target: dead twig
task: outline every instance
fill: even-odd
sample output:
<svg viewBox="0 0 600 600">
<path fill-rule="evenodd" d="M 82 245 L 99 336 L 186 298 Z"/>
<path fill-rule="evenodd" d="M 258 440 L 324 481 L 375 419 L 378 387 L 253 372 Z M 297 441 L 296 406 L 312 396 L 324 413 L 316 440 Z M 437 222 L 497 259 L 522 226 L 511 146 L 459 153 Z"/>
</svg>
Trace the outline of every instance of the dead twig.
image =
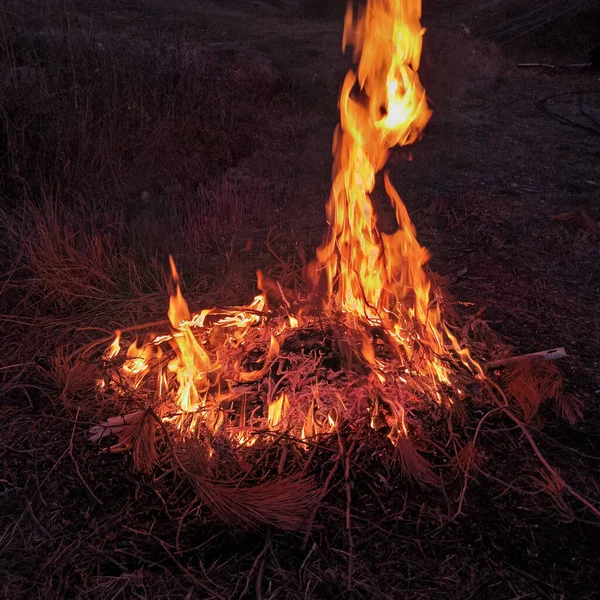
<svg viewBox="0 0 600 600">
<path fill-rule="evenodd" d="M 38 529 L 43 535 L 45 537 L 50 540 L 52 539 L 52 535 L 48 531 L 42 524 L 37 517 L 34 512 L 30 502 L 26 497 L 25 499 L 25 503 L 27 511 L 32 520 L 35 524 Z"/>
<path fill-rule="evenodd" d="M 587 62 L 583 63 L 574 63 L 558 65 L 554 65 L 549 63 L 518 63 L 517 67 L 524 68 L 545 68 L 554 70 L 567 69 L 588 69 L 593 66 L 593 62 Z"/>
<path fill-rule="evenodd" d="M 502 367 L 529 360 L 536 358 L 540 358 L 546 360 L 555 360 L 568 357 L 568 355 L 564 347 L 552 348 L 554 349 L 545 350 L 527 354 L 491 361 L 484 363 L 484 366 L 491 369 Z"/>
<path fill-rule="evenodd" d="M 453 517 L 453 521 L 461 514 L 468 483 L 470 469 L 473 461 L 472 457 L 472 453 L 470 453 L 467 460 L 467 464 L 464 470 L 464 480 L 459 499 L 457 510 Z M 503 411 L 505 407 L 497 407 L 487 412 L 480 420 L 477 427 L 471 443 L 473 453 L 475 450 L 475 445 L 482 426 L 485 420 L 494 414 Z"/>
<path fill-rule="evenodd" d="M 556 469 L 550 465 L 539 449 L 527 427 L 509 408 L 508 399 L 500 387 L 494 382 L 488 379 L 487 381 L 501 397 L 504 405 L 500 401 L 494 393 L 490 394 L 503 410 L 504 413 L 519 427 L 526 438 L 535 454 L 559 489 L 563 489 L 576 499 L 593 513 L 596 517 L 600 518 L 600 510 L 573 488 L 561 477 Z"/>
<path fill-rule="evenodd" d="M 312 510 L 308 519 L 305 535 L 303 540 L 302 549 L 305 550 L 313 526 L 314 520 L 320 504 L 329 491 L 330 484 L 341 463 L 342 458 L 340 454 L 339 454 L 336 459 L 333 466 L 328 475 Z"/>
<path fill-rule="evenodd" d="M 79 466 L 76 460 L 73 455 L 73 443 L 75 431 L 76 426 L 79 413 L 79 408 L 76 414 L 75 422 L 74 422 L 70 440 L 69 449 L 69 455 L 71 458 L 75 467 L 76 472 L 80 480 L 90 495 L 98 505 L 103 505 L 102 499 L 101 501 L 92 490 L 83 476 L 80 471 Z"/>
<path fill-rule="evenodd" d="M 340 446 L 340 450 L 345 461 L 345 469 L 344 473 L 346 496 L 346 510 L 345 521 L 348 543 L 348 559 L 347 582 L 347 590 L 352 591 L 354 555 L 354 542 L 352 533 L 351 510 L 351 497 L 352 499 L 350 481 L 350 453 L 354 447 L 354 443 L 346 454 L 342 442 L 338 432 L 338 438 Z"/>
<path fill-rule="evenodd" d="M 263 549 L 261 553 L 259 566 L 258 569 L 256 581 L 256 600 L 262 600 L 262 582 L 266 561 L 267 553 L 271 545 L 272 541 L 272 536 L 273 530 L 271 524 L 267 528 L 267 532 Z"/>
</svg>

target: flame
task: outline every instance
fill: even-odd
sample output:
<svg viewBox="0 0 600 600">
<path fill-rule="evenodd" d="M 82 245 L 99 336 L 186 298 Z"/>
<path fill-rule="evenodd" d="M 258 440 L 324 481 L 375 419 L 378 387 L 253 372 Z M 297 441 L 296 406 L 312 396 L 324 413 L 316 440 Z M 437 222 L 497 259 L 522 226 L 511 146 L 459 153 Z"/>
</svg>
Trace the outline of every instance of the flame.
<svg viewBox="0 0 600 600">
<path fill-rule="evenodd" d="M 176 357 L 168 363 L 168 370 L 175 373 L 178 385 L 176 396 L 177 403 L 184 412 L 193 412 L 205 406 L 206 397 L 210 386 L 208 375 L 211 367 L 211 361 L 208 354 L 197 341 L 191 330 L 190 317 L 188 306 L 181 292 L 178 275 L 173 258 L 169 256 L 173 280 L 176 286 L 175 293 L 171 296 L 168 313 L 169 321 L 176 332 L 171 341 L 176 353 Z"/>
<path fill-rule="evenodd" d="M 304 441 L 317 435 L 319 431 L 319 429 L 315 420 L 315 402 L 314 398 L 309 407 L 308 413 L 305 415 L 304 422 L 302 427 L 301 436 L 301 440 Z"/>
<path fill-rule="evenodd" d="M 408 438 L 408 430 L 405 419 L 405 408 L 400 404 L 398 407 L 394 407 L 394 414 L 391 420 L 390 432 L 388 433 L 388 437 L 394 446 L 398 444 L 398 439 L 403 436 Z"/>
<path fill-rule="evenodd" d="M 350 2 L 346 13 L 343 46 L 352 45 L 358 68 L 346 75 L 339 102 L 341 121 L 335 134 L 333 150 L 334 157 L 333 182 L 327 209 L 330 232 L 318 251 L 313 273 L 316 282 L 325 277 L 329 310 L 337 310 L 372 323 L 384 323 L 389 334 L 409 361 L 416 346 L 429 348 L 428 358 L 420 369 L 423 375 L 431 375 L 440 382 L 448 382 L 446 368 L 437 357 L 445 355 L 442 320 L 439 309 L 433 302 L 430 282 L 424 268 L 430 254 L 419 245 L 408 211 L 385 173 L 384 178 L 385 189 L 395 212 L 398 230 L 390 235 L 380 232 L 371 199 L 377 173 L 384 167 L 392 147 L 416 141 L 432 114 L 427 105 L 425 93 L 417 75 L 424 31 L 420 24 L 421 0 L 369 0 L 366 7 L 360 6 L 356 15 Z M 374 363 L 374 352 L 364 342 L 362 352 L 368 362 Z M 417 327 L 418 340 L 408 332 L 408 323 Z"/>
<path fill-rule="evenodd" d="M 285 421 L 287 415 L 290 407 L 290 403 L 286 393 L 283 391 L 277 399 L 269 404 L 267 416 L 267 424 L 269 429 L 274 430 L 278 429 L 279 424 Z"/>
<path fill-rule="evenodd" d="M 179 283 L 179 275 L 177 271 L 173 257 L 169 256 L 172 278 L 176 286 L 175 294 L 171 298 L 169 306 L 168 315 L 169 320 L 173 328 L 178 329 L 182 322 L 190 320 L 190 314 L 187 303 L 182 295 Z"/>
<path fill-rule="evenodd" d="M 110 360 L 116 357 L 120 352 L 121 348 L 120 344 L 121 334 L 121 330 L 115 330 L 115 338 L 108 348 L 107 347 L 103 354 L 103 358 L 106 360 Z"/>
<path fill-rule="evenodd" d="M 440 404 L 444 398 L 441 384 L 451 384 L 450 364 L 460 361 L 483 378 L 483 372 L 446 326 L 425 268 L 430 253 L 418 244 L 415 228 L 404 205 L 386 172 L 382 181 L 398 226 L 394 234 L 380 232 L 371 198 L 377 178 L 394 146 L 412 143 L 419 137 L 431 115 L 418 74 L 424 29 L 420 25 L 421 0 L 369 0 L 355 11 L 350 1 L 345 18 L 343 47 L 352 46 L 357 67 L 346 75 L 339 98 L 340 122 L 334 137 L 332 187 L 327 206 L 329 232 L 309 270 L 316 288 L 323 292 L 325 313 L 344 323 L 349 351 L 369 367 L 368 388 L 378 390 L 398 385 L 400 390 L 412 387 Z M 315 384 L 311 394 L 296 394 L 297 378 L 288 377 L 291 397 L 284 390 L 272 401 L 272 381 L 286 379 L 279 359 L 287 334 L 316 322 L 322 332 L 321 315 L 316 316 L 304 305 L 293 315 L 297 302 L 280 286 L 258 272 L 259 293 L 248 306 L 221 309 L 211 308 L 192 315 L 182 293 L 174 260 L 169 256 L 174 286 L 167 309 L 171 333 L 155 337 L 140 347 L 133 341 L 120 371 L 124 379 L 137 389 L 153 367 L 157 372 L 155 395 L 175 406 L 176 415 L 163 417 L 188 433 L 202 428 L 212 434 L 224 429 L 230 440 L 240 446 L 252 446 L 259 438 L 258 431 L 291 431 L 303 441 L 335 431 L 354 410 L 352 400 L 336 392 L 320 395 L 320 383 Z M 403 400 L 398 393 L 380 404 L 378 392 L 367 395 L 370 405 L 358 403 L 369 415 L 374 430 L 389 424 L 389 439 L 395 444 L 409 433 L 404 405 L 412 396 L 410 390 Z M 245 401 L 249 391 L 260 395 L 265 379 L 268 383 L 266 415 L 257 416 L 257 403 Z M 273 292 L 284 304 L 279 318 L 269 310 L 266 292 Z M 120 351 L 120 331 L 104 354 L 106 360 L 116 358 Z M 264 353 L 257 369 L 248 371 L 248 351 Z M 170 361 L 162 360 L 161 344 L 170 345 Z M 378 351 L 378 342 L 391 350 L 392 358 Z M 381 332 L 375 340 L 374 328 Z"/>
<path fill-rule="evenodd" d="M 328 412 L 326 420 L 324 424 L 323 431 L 327 433 L 332 433 L 336 430 L 337 426 L 337 410 L 333 409 Z"/>
<path fill-rule="evenodd" d="M 154 357 L 158 357 L 161 352 L 160 349 L 155 349 L 151 344 L 144 344 L 139 348 L 137 344 L 137 340 L 134 340 L 129 347 L 126 354 L 127 358 L 123 364 L 121 370 L 123 376 L 131 382 L 133 388 L 136 389 L 142 382 L 146 375 L 150 372 L 151 362 Z"/>
</svg>

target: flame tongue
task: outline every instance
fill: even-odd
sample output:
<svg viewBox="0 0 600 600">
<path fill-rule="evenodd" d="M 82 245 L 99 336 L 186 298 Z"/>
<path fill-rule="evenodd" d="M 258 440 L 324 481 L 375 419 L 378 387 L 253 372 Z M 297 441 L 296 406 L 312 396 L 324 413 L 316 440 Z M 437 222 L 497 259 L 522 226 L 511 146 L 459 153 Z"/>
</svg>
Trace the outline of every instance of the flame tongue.
<svg viewBox="0 0 600 600">
<path fill-rule="evenodd" d="M 396 209 L 399 231 L 385 240 L 378 230 L 370 195 L 374 187 L 376 173 L 382 169 L 393 146 L 413 142 L 425 126 L 430 116 L 423 89 L 416 73 L 419 64 L 423 30 L 420 25 L 420 0 L 371 0 L 355 17 L 350 3 L 345 20 L 344 45 L 353 44 L 355 58 L 361 57 L 356 73 L 352 71 L 347 74 L 340 97 L 341 122 L 335 135 L 333 181 L 327 212 L 331 228 L 329 239 L 317 252 L 318 266 L 325 271 L 329 291 L 335 306 L 343 311 L 363 317 L 381 317 L 385 311 L 406 313 L 409 306 L 399 304 L 411 293 L 419 293 L 423 284 L 422 267 L 428 256 L 416 240 L 411 222 L 395 190 L 391 193 Z M 356 82 L 360 88 L 359 94 L 353 92 Z M 387 182 L 388 193 L 394 188 Z"/>
<path fill-rule="evenodd" d="M 182 295 L 179 282 L 179 277 L 173 257 L 169 255 L 169 259 L 171 270 L 172 280 L 176 287 L 175 292 L 171 297 L 169 306 L 168 315 L 169 320 L 173 328 L 178 329 L 183 321 L 190 321 L 190 314 L 187 303 Z"/>
</svg>

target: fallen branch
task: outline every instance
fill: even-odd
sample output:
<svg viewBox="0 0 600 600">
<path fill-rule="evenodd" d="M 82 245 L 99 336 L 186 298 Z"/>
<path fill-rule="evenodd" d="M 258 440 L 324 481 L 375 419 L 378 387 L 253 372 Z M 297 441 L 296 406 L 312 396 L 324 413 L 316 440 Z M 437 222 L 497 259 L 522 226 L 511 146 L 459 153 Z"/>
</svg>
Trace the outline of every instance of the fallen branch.
<svg viewBox="0 0 600 600">
<path fill-rule="evenodd" d="M 586 62 L 584 63 L 575 63 L 559 65 L 555 65 L 547 63 L 519 63 L 517 67 L 524 68 L 546 68 L 555 70 L 562 69 L 585 69 L 589 68 L 593 66 L 593 62 Z"/>
<path fill-rule="evenodd" d="M 89 429 L 89 440 L 92 442 L 97 442 L 102 439 L 113 434 L 117 435 L 129 427 L 138 423 L 146 412 L 145 410 L 140 410 L 125 415 L 121 415 L 109 418 L 105 421 L 99 424 L 94 426 Z"/>
<path fill-rule="evenodd" d="M 497 360 L 484 363 L 484 366 L 491 369 L 495 368 L 502 367 L 536 358 L 541 358 L 545 360 L 555 360 L 567 357 L 568 355 L 564 347 L 550 349 L 536 352 Z"/>
</svg>

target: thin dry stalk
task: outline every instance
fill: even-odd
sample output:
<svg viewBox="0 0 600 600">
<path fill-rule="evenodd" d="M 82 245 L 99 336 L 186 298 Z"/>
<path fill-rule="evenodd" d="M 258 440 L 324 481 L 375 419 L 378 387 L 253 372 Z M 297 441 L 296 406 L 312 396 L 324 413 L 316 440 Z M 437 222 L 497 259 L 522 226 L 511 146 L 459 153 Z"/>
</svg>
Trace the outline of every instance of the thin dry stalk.
<svg viewBox="0 0 600 600">
<path fill-rule="evenodd" d="M 584 497 L 576 490 L 566 483 L 555 468 L 550 465 L 539 449 L 531 434 L 524 423 L 510 410 L 507 397 L 499 386 L 491 380 L 487 380 L 489 383 L 499 395 L 504 404 L 503 405 L 493 392 L 491 394 L 495 401 L 503 408 L 503 412 L 519 427 L 526 438 L 535 454 L 544 467 L 551 479 L 558 488 L 565 490 L 593 513 L 598 518 L 600 518 L 600 510 Z"/>
</svg>

